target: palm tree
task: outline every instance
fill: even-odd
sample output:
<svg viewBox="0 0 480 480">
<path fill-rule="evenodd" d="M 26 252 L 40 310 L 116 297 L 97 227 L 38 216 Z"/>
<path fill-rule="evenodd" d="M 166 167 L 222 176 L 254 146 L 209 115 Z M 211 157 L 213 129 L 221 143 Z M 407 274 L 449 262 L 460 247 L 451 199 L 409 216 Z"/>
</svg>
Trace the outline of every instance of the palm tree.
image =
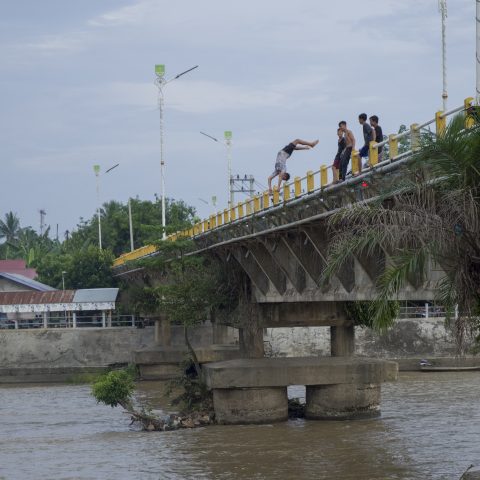
<svg viewBox="0 0 480 480">
<path fill-rule="evenodd" d="M 465 116 L 459 113 L 450 123 L 441 136 L 426 134 L 422 139 L 422 145 L 404 171 L 401 180 L 395 179 L 380 196 L 370 202 L 359 203 L 332 216 L 328 222 L 333 239 L 328 255 L 325 279 L 334 273 L 351 257 L 361 253 L 373 255 L 381 248 L 388 256 L 387 267 L 378 280 L 378 298 L 369 305 L 373 326 L 380 329 L 390 326 L 392 322 L 390 303 L 409 279 L 416 275 L 424 276 L 427 263 L 432 261 L 441 266 L 445 274 L 437 284 L 438 301 L 443 303 L 450 313 L 457 304 L 462 315 L 457 322 L 457 332 L 463 332 L 468 320 L 479 314 L 480 304 L 480 127 L 478 123 L 469 129 L 465 129 Z"/>
<path fill-rule="evenodd" d="M 0 239 L 5 239 L 6 242 L 11 243 L 15 242 L 21 229 L 20 226 L 20 222 L 18 216 L 11 211 L 5 214 L 5 219 L 0 221 Z"/>
</svg>

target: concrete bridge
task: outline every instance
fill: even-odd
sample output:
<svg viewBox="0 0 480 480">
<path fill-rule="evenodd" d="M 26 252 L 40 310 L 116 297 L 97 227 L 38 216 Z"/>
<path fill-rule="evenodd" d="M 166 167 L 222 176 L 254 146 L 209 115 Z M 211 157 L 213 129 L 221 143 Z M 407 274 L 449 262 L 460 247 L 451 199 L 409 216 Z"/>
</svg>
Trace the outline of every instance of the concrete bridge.
<svg viewBox="0 0 480 480">
<path fill-rule="evenodd" d="M 340 184 L 330 176 L 325 165 L 285 185 L 282 192 L 264 193 L 212 216 L 189 229 L 170 236 L 168 240 L 186 237 L 192 238 L 197 248 L 196 253 L 210 253 L 227 266 L 240 267 L 249 281 L 250 298 L 228 317 L 218 318 L 216 322 L 239 329 L 240 356 L 254 360 L 232 360 L 221 365 L 214 363 L 207 367 L 209 383 L 214 390 L 218 412 L 227 423 L 270 420 L 285 416 L 285 389 L 288 384 L 303 382 L 302 378 L 295 379 L 295 375 L 304 368 L 313 373 L 307 380 L 311 399 L 321 391 L 327 405 L 323 411 L 334 411 L 340 395 L 346 396 L 345 411 L 354 412 L 378 411 L 380 383 L 395 376 L 381 374 L 387 367 L 385 363 L 364 364 L 350 357 L 354 351 L 354 327 L 344 308 L 344 301 L 373 300 L 376 296 L 375 283 L 388 261 L 388 252 L 378 251 L 373 255 L 362 255 L 350 260 L 327 284 L 322 281 L 330 239 L 326 227 L 328 216 L 357 202 L 368 202 L 377 197 L 384 188 L 402 176 L 405 166 L 418 146 L 422 129 L 435 125 L 437 136 L 444 131 L 448 115 L 464 111 L 467 128 L 470 120 L 467 114 L 474 98 L 467 98 L 462 106 L 446 112 L 436 112 L 435 118 L 421 124 L 414 124 L 404 133 L 390 135 L 387 141 L 370 144 L 370 168 L 363 169 L 357 151 L 352 154 L 352 176 Z M 335 363 L 329 366 L 338 370 L 338 378 L 328 380 L 324 360 L 296 360 L 295 366 L 284 365 L 288 375 L 273 386 L 258 379 L 275 373 L 277 367 L 265 363 L 263 345 L 263 327 L 326 326 L 331 327 L 331 355 L 341 357 L 342 369 Z M 438 266 L 431 264 L 425 279 L 412 275 L 398 297 L 402 300 L 423 301 L 434 299 L 436 282 L 444 274 Z M 118 275 L 126 278 L 142 277 L 142 271 L 129 265 L 129 261 L 157 254 L 154 246 L 147 246 L 117 258 L 114 266 Z M 228 398 L 230 403 L 246 402 L 249 410 L 258 413 L 240 419 L 226 412 L 224 400 Z M 275 399 L 271 417 L 261 408 L 254 410 L 259 398 L 265 398 L 265 391 L 258 396 L 258 388 L 268 388 Z M 234 383 L 230 375 L 220 377 L 217 368 L 240 372 L 247 380 L 242 385 Z M 399 154 L 398 143 L 402 137 L 409 137 L 410 149 Z M 379 162 L 378 148 L 388 144 L 389 157 Z M 310 412 L 314 411 L 324 400 L 311 401 Z M 362 371 L 362 381 L 346 372 Z M 165 319 L 159 322 L 159 332 L 169 322 Z M 331 414 L 312 414 L 312 417 L 327 417 Z M 337 392 L 328 397 L 326 390 Z"/>
</svg>

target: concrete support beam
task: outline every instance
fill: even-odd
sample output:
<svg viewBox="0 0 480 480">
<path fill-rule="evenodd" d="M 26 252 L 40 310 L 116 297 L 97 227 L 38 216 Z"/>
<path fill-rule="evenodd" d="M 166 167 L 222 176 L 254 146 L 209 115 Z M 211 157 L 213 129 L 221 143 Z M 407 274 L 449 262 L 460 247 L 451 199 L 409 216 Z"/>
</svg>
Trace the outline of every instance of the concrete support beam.
<svg viewBox="0 0 480 480">
<path fill-rule="evenodd" d="M 252 282 L 260 291 L 264 295 L 268 294 L 269 288 L 269 279 L 253 257 L 253 256 L 247 249 L 240 247 L 232 251 L 232 254 L 237 261 L 246 273 Z"/>
<path fill-rule="evenodd" d="M 331 338 L 331 356 L 350 357 L 354 355 L 355 347 L 355 333 L 353 324 L 346 326 L 330 326 Z"/>
<path fill-rule="evenodd" d="M 317 229 L 306 229 L 304 230 L 309 239 L 317 251 L 324 259 L 327 254 L 329 243 L 329 241 L 326 229 L 315 228 Z M 340 281 L 342 285 L 347 292 L 351 292 L 355 286 L 355 282 L 354 259 L 352 258 L 345 262 L 335 275 Z"/>
<path fill-rule="evenodd" d="M 273 242 L 267 240 L 264 242 L 265 246 L 277 264 L 282 270 L 298 293 L 302 293 L 305 288 L 306 284 L 305 272 L 304 270 L 296 259 L 291 253 L 282 237 Z"/>
<path fill-rule="evenodd" d="M 281 240 L 291 254 L 297 261 L 303 269 L 310 277 L 314 283 L 318 286 L 320 285 L 320 279 L 325 263 L 324 258 L 320 256 L 304 232 L 298 232 L 297 234 L 291 235 L 287 234 L 282 236 Z"/>
<path fill-rule="evenodd" d="M 246 317 L 242 327 L 239 330 L 239 338 L 240 354 L 242 358 L 263 358 L 264 356 L 263 329 L 261 325 L 261 320 L 260 311 L 258 305 L 253 303 L 245 305 L 242 309 L 243 313 Z"/>
<path fill-rule="evenodd" d="M 337 302 L 289 302 L 285 303 L 267 303 L 259 304 L 260 315 L 260 325 L 265 328 L 305 326 L 328 326 L 335 325 L 339 328 L 343 326 L 348 326 L 351 322 L 347 319 L 341 303 Z"/>
<path fill-rule="evenodd" d="M 249 250 L 254 257 L 257 263 L 273 285 L 279 294 L 284 294 L 286 290 L 286 276 L 280 267 L 279 267 L 270 253 L 263 244 L 259 243 L 249 244 Z"/>
</svg>

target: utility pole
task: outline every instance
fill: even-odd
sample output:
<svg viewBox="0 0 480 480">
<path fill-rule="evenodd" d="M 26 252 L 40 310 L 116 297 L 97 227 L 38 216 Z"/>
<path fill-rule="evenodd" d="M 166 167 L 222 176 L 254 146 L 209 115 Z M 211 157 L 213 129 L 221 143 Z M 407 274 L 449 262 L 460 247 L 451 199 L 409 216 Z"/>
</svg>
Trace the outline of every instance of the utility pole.
<svg viewBox="0 0 480 480">
<path fill-rule="evenodd" d="M 40 218 L 40 235 L 43 235 L 45 223 L 44 221 L 45 219 L 46 213 L 45 209 L 41 209 L 39 210 Z"/>
<path fill-rule="evenodd" d="M 251 199 L 255 194 L 254 184 L 255 180 L 253 175 L 249 175 L 245 174 L 243 177 L 237 174 L 236 177 L 234 174 L 231 178 L 231 189 L 232 193 L 242 193 L 247 194 Z"/>
<path fill-rule="evenodd" d="M 227 161 L 228 186 L 228 194 L 229 192 L 228 201 L 228 206 L 231 208 L 234 204 L 234 194 L 232 186 L 233 186 L 232 181 L 232 160 L 231 156 L 232 138 L 232 131 L 225 131 L 224 134 L 225 143 L 226 147 Z"/>
<path fill-rule="evenodd" d="M 448 96 L 447 91 L 447 77 L 446 54 L 446 28 L 447 6 L 447 0 L 439 0 L 438 5 L 441 16 L 442 32 L 442 92 L 443 112 L 447 111 L 447 100 Z M 478 0 L 477 2 L 477 9 L 478 7 Z M 478 63 L 478 56 L 477 61 Z"/>
<path fill-rule="evenodd" d="M 131 200 L 129 197 L 128 202 L 128 209 L 129 221 L 130 239 L 131 251 L 135 250 L 134 249 L 133 230 L 132 216 L 131 207 Z"/>
<path fill-rule="evenodd" d="M 476 0 L 476 101 L 477 105 L 480 105 L 480 4 L 479 0 Z"/>
<path fill-rule="evenodd" d="M 97 210 L 98 226 L 99 248 L 101 251 L 102 249 L 102 239 L 101 226 L 100 205 L 100 188 L 99 181 L 100 169 L 100 165 L 94 165 L 93 167 L 96 178 L 96 184 L 97 206 Z"/>
</svg>

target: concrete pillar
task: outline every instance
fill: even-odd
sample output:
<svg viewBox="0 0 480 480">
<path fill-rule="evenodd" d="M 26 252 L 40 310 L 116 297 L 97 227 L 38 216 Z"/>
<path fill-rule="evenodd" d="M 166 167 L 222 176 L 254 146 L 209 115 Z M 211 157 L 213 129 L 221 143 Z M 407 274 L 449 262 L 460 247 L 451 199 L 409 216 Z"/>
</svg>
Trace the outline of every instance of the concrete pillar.
<svg viewBox="0 0 480 480">
<path fill-rule="evenodd" d="M 112 311 L 110 310 L 109 309 L 107 319 L 107 323 L 108 327 L 112 327 Z"/>
<path fill-rule="evenodd" d="M 105 328 L 106 326 L 106 315 L 105 311 L 102 311 L 102 327 Z"/>
<path fill-rule="evenodd" d="M 269 423 L 279 421 L 284 421 L 288 419 L 288 400 L 286 387 L 267 387 L 263 388 L 246 388 L 224 389 L 213 389 L 213 398 L 216 421 L 221 424 L 236 424 Z"/>
<path fill-rule="evenodd" d="M 171 328 L 170 321 L 163 316 L 155 318 L 155 344 L 162 346 L 171 346 Z"/>
<path fill-rule="evenodd" d="M 75 328 L 77 327 L 77 321 L 76 312 L 72 312 L 72 327 Z"/>
<path fill-rule="evenodd" d="M 319 385 L 306 387 L 306 407 L 305 414 L 306 418 L 326 420 L 346 420 L 376 417 L 380 415 L 381 388 L 379 384 L 338 384 L 334 385 Z"/>
<path fill-rule="evenodd" d="M 242 358 L 263 358 L 264 355 L 263 329 L 257 325 L 251 325 L 247 327 L 243 327 L 239 329 L 239 340 L 240 354 Z"/>
<path fill-rule="evenodd" d="M 330 327 L 331 337 L 331 356 L 354 356 L 355 344 L 354 326 L 352 325 L 350 326 L 334 326 Z"/>
<path fill-rule="evenodd" d="M 43 312 L 43 328 L 48 328 L 48 319 L 47 312 Z"/>
<path fill-rule="evenodd" d="M 229 331 L 229 327 L 225 325 L 221 325 L 216 323 L 212 323 L 212 332 L 213 344 L 224 344 L 228 343 L 228 339 L 229 337 L 228 333 Z"/>
</svg>

